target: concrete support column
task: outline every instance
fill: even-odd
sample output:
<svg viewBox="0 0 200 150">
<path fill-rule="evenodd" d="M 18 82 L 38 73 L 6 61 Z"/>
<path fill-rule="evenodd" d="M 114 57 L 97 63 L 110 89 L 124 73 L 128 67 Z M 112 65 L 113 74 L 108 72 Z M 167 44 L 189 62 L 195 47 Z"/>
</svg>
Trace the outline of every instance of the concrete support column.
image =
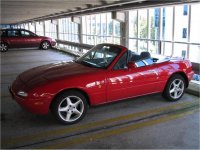
<svg viewBox="0 0 200 150">
<path fill-rule="evenodd" d="M 30 23 L 28 23 L 28 29 L 30 32 Z"/>
<path fill-rule="evenodd" d="M 71 17 L 71 21 L 78 24 L 78 39 L 80 44 L 84 43 L 83 42 L 82 31 L 82 21 L 81 17 L 73 17 L 75 16 Z M 79 47 L 79 51 L 82 51 L 81 47 L 80 49 Z"/>
<path fill-rule="evenodd" d="M 41 22 L 43 23 L 43 32 L 44 36 L 46 36 L 45 27 L 45 21 Z"/>
<path fill-rule="evenodd" d="M 123 46 L 126 46 L 128 49 L 129 45 L 129 11 L 126 11 L 125 14 L 125 20 L 124 33 L 124 38 L 125 36 L 124 41 L 125 45 Z"/>
<path fill-rule="evenodd" d="M 58 19 L 54 21 L 56 21 L 56 35 L 57 39 L 60 39 L 59 34 L 59 23 Z"/>
<path fill-rule="evenodd" d="M 34 33 L 36 33 L 37 29 L 36 26 L 36 22 L 32 23 L 34 24 L 34 31 L 35 29 Z"/>
<path fill-rule="evenodd" d="M 83 44 L 81 43 L 83 43 L 83 38 L 82 33 L 83 35 L 82 26 L 82 19 L 80 19 L 80 24 L 78 24 L 78 35 L 79 43 Z"/>
<path fill-rule="evenodd" d="M 126 40 L 127 35 L 127 31 L 125 30 L 127 30 L 127 26 L 128 22 L 126 22 L 126 18 L 128 15 L 127 13 L 129 12 L 119 12 L 113 11 L 112 14 L 112 19 L 116 19 L 115 20 L 120 22 L 120 36 L 121 36 L 120 40 L 120 44 L 126 46 L 127 46 L 128 43 L 126 42 L 129 40 Z"/>
<path fill-rule="evenodd" d="M 163 35 L 164 37 L 163 32 L 163 12 L 161 8 L 158 9 L 160 9 L 159 18 L 159 24 L 160 22 L 159 27 L 159 34 L 160 32 L 159 37 L 159 45 L 158 49 L 159 47 L 158 51 L 159 49 L 158 54 L 160 54 L 164 55 L 164 51 L 162 51 L 162 44 L 165 44 L 161 42 L 163 41 L 161 40 L 165 40 L 164 39 Z"/>
<path fill-rule="evenodd" d="M 125 32 L 126 28 L 125 30 L 126 26 L 126 23 L 124 22 L 120 22 L 120 33 L 121 37 L 120 40 L 120 44 L 124 46 L 126 45 L 126 38 L 125 40 L 126 36 L 125 34 L 126 30 Z"/>
<path fill-rule="evenodd" d="M 175 23 L 175 6 L 173 6 L 173 17 L 172 30 L 172 52 L 171 56 L 173 56 L 174 52 L 174 43 L 175 29 L 175 25 L 174 27 Z"/>
<path fill-rule="evenodd" d="M 191 25 L 191 5 L 188 5 L 189 9 L 189 14 L 188 18 L 189 16 L 188 21 L 188 41 L 186 42 L 190 43 L 190 39 Z M 187 44 L 187 54 L 186 58 L 189 59 L 189 54 L 190 50 L 189 52 L 190 48 L 190 44 Z"/>
</svg>

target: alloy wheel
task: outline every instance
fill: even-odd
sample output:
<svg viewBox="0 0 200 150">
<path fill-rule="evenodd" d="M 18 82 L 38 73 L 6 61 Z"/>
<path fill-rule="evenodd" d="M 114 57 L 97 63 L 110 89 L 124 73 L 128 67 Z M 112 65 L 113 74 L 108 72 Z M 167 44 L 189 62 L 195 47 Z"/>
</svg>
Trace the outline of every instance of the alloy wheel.
<svg viewBox="0 0 200 150">
<path fill-rule="evenodd" d="M 1 42 L 0 47 L 1 52 L 6 52 L 8 49 L 8 45 L 4 43 L 2 43 Z"/>
<path fill-rule="evenodd" d="M 69 96 L 65 98 L 60 102 L 60 103 L 58 107 L 58 113 L 61 119 L 62 118 L 64 121 L 69 122 L 73 122 L 80 118 L 82 115 L 84 111 L 84 106 L 83 102 L 79 97 L 75 96 Z"/>
<path fill-rule="evenodd" d="M 184 82 L 180 79 L 175 79 L 171 84 L 169 90 L 170 95 L 173 99 L 177 99 L 182 96 L 184 89 Z"/>
<path fill-rule="evenodd" d="M 50 46 L 51 45 L 47 42 L 43 42 L 42 45 L 43 50 L 44 49 L 48 49 Z"/>
</svg>

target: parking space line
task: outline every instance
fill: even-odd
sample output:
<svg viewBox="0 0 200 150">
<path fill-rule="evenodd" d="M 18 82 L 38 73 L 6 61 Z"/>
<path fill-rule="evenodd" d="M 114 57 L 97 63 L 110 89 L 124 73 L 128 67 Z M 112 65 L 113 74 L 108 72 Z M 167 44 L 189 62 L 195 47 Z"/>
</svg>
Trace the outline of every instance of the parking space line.
<svg viewBox="0 0 200 150">
<path fill-rule="evenodd" d="M 11 95 L 1 95 L 1 99 L 11 97 Z"/>
<path fill-rule="evenodd" d="M 13 65 L 26 64 L 38 63 L 45 62 L 50 62 L 51 63 L 55 62 L 68 61 L 66 60 L 43 60 L 45 61 L 39 60 L 41 61 L 34 61 L 30 62 L 32 61 L 24 62 L 16 62 L 18 63 L 15 62 L 3 63 L 0 65 L 8 65 L 15 64 Z"/>
<path fill-rule="evenodd" d="M 133 131 L 137 129 L 154 125 L 177 119 L 183 117 L 187 115 L 190 115 L 196 112 L 199 112 L 199 108 L 195 108 L 195 109 L 187 111 L 180 113 L 171 114 L 160 118 L 153 119 L 139 123 L 134 124 L 123 127 L 120 127 L 120 128 L 103 131 L 99 133 L 95 133 L 87 136 L 79 137 L 77 139 L 77 137 L 73 139 L 68 141 L 62 142 L 56 144 L 52 144 L 42 147 L 39 148 L 44 149 L 42 148 L 48 149 L 56 149 L 67 148 L 72 145 L 84 143 L 93 141 L 104 138 L 116 135 Z"/>
<path fill-rule="evenodd" d="M 37 54 L 34 54 L 30 53 L 32 54 L 28 53 L 24 55 L 24 52 L 20 54 L 15 55 L 17 54 L 13 55 L 6 55 L 2 56 L 3 60 L 5 58 L 13 58 L 11 57 L 17 58 L 30 57 L 30 58 L 37 57 L 41 57 L 41 54 L 35 53 Z M 45 54 L 47 53 L 43 53 Z M 47 55 L 43 55 L 45 56 Z"/>
<path fill-rule="evenodd" d="M 23 72 L 24 71 L 20 72 L 16 73 L 17 72 L 13 73 L 3 74 L 1 74 L 1 77 L 8 76 L 16 76 Z"/>
<path fill-rule="evenodd" d="M 15 144 L 27 142 L 32 142 L 35 140 L 41 140 L 51 136 L 59 136 L 72 132 L 82 130 L 86 130 L 97 127 L 102 126 L 121 121 L 125 121 L 130 119 L 137 118 L 150 115 L 161 112 L 168 111 L 179 108 L 184 107 L 191 105 L 195 105 L 199 103 L 196 102 L 182 102 L 180 103 L 171 105 L 159 108 L 152 109 L 141 112 L 137 112 L 135 113 L 117 117 L 109 119 L 102 120 L 85 124 L 83 125 L 76 125 L 69 127 L 68 125 L 66 128 L 62 129 L 57 129 L 49 131 L 45 131 L 40 133 L 36 133 L 36 134 L 19 137 L 15 137 L 11 139 L 3 140 L 2 138 L 2 145 L 6 146 L 10 146 Z"/>
<path fill-rule="evenodd" d="M 18 70 L 18 72 L 12 72 L 12 73 L 3 73 L 1 74 L 1 77 L 5 77 L 5 76 L 16 76 L 25 71 L 29 68 L 20 71 Z M 57 62 L 62 62 L 63 60 L 57 61 L 55 60 L 55 61 L 46 61 L 46 62 L 50 62 L 46 64 L 46 63 L 42 65 L 46 65 L 50 63 L 57 63 Z M 38 66 L 32 66 L 31 68 L 38 67 Z M 17 64 L 15 63 L 15 65 L 21 64 L 20 63 L 17 63 Z M 40 63 L 40 62 L 33 62 L 33 63 Z M 5 65 L 5 64 L 2 64 L 2 65 Z M 26 63 L 26 62 L 25 63 Z M 27 63 L 28 64 L 28 63 Z M 41 64 L 40 64 L 41 65 Z M 30 69 L 30 68 L 29 69 Z"/>
</svg>

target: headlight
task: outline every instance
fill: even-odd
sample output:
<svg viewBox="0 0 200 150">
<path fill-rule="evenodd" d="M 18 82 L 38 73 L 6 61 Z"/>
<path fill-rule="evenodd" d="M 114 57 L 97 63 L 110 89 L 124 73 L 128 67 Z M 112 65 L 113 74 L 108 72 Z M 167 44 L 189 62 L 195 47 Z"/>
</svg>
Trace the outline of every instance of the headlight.
<svg viewBox="0 0 200 150">
<path fill-rule="evenodd" d="M 28 95 L 29 94 L 23 91 L 19 91 L 17 94 L 20 96 L 27 97 Z"/>
</svg>

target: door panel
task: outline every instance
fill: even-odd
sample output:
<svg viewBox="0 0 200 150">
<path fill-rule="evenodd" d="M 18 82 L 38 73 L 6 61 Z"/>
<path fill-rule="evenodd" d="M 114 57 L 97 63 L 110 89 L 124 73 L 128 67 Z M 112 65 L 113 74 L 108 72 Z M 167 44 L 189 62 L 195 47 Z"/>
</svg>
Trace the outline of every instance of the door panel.
<svg viewBox="0 0 200 150">
<path fill-rule="evenodd" d="M 21 38 L 19 30 L 8 30 L 7 35 L 8 33 L 8 38 L 7 38 L 9 42 L 11 48 L 18 48 L 23 47 L 22 41 L 24 40 Z"/>
<path fill-rule="evenodd" d="M 143 66 L 145 67 L 135 68 L 131 70 L 125 69 L 127 70 L 113 70 L 108 73 L 107 80 L 108 85 L 107 88 L 107 93 L 108 101 L 113 101 L 126 98 L 131 97 L 142 95 L 155 92 L 155 83 L 157 82 L 158 76 L 158 75 L 155 68 L 154 70 L 151 66 Z"/>
<path fill-rule="evenodd" d="M 34 34 L 28 31 L 23 30 L 22 29 L 21 34 L 23 41 L 23 43 L 25 47 L 39 47 L 39 45 L 41 38 L 38 36 L 32 35 Z"/>
<path fill-rule="evenodd" d="M 132 76 L 130 75 L 128 70 L 113 70 L 108 73 L 107 82 L 108 86 L 107 84 L 107 95 L 108 101 L 112 101 L 120 99 L 123 99 L 125 97 L 129 97 L 130 93 L 129 90 L 130 90 L 129 88 L 132 81 Z"/>
<path fill-rule="evenodd" d="M 30 36 L 28 37 L 24 37 L 24 41 L 26 42 L 26 47 L 39 47 L 39 43 L 36 37 Z"/>
<path fill-rule="evenodd" d="M 158 79 L 158 74 L 157 69 L 152 67 L 153 66 L 146 66 L 139 68 L 135 68 L 134 71 L 139 77 L 135 79 L 135 83 L 134 88 L 135 86 L 138 95 L 144 95 L 144 94 L 156 92 L 156 86 Z"/>
</svg>

